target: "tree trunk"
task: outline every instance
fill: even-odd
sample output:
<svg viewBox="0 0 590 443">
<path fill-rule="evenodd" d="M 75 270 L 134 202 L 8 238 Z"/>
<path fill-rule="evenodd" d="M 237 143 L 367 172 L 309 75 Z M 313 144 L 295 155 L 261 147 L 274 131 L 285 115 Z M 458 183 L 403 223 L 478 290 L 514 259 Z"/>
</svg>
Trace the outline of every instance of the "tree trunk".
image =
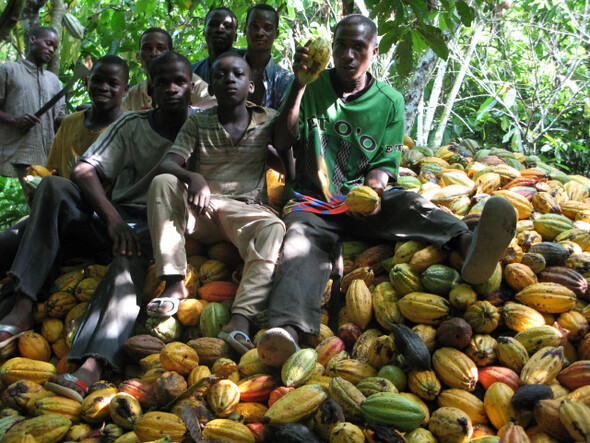
<svg viewBox="0 0 590 443">
<path fill-rule="evenodd" d="M 422 57 L 417 66 L 405 94 L 405 133 L 409 134 L 414 124 L 414 122 L 418 109 L 418 105 L 423 96 L 423 92 L 428 82 L 430 81 L 434 67 L 438 58 L 434 52 L 430 48 Z"/>
<path fill-rule="evenodd" d="M 418 133 L 417 140 L 418 144 L 427 146 L 430 132 L 432 129 L 432 125 L 438 104 L 439 98 L 441 94 L 448 61 L 440 59 L 438 65 L 437 72 L 431 91 L 428 103 L 426 114 L 424 118 L 423 131 Z"/>
<path fill-rule="evenodd" d="M 57 30 L 57 35 L 61 37 L 63 28 L 62 21 L 66 11 L 66 6 L 63 0 L 51 0 L 51 19 L 50 26 Z M 60 66 L 60 46 L 58 46 L 48 66 L 49 70 L 57 75 L 58 75 Z"/>
<path fill-rule="evenodd" d="M 17 23 L 23 11 L 25 4 L 25 0 L 10 0 L 6 5 L 4 10 L 0 16 L 0 40 L 4 40 L 8 39 L 11 31 Z"/>
<path fill-rule="evenodd" d="M 27 0 L 23 11 L 21 15 L 21 25 L 23 34 L 23 38 L 25 43 L 25 53 L 28 52 L 28 48 L 29 44 L 28 39 L 28 34 L 31 28 L 35 27 L 40 25 L 39 18 L 39 11 L 47 2 L 47 0 Z"/>
<path fill-rule="evenodd" d="M 472 39 L 471 40 L 470 45 L 464 58 L 461 62 L 461 68 L 456 78 L 448 98 L 433 141 L 434 146 L 439 146 L 442 142 L 443 136 L 456 98 L 470 63 L 470 61 L 477 46 L 483 26 L 483 22 L 478 20 L 475 25 Z"/>
</svg>

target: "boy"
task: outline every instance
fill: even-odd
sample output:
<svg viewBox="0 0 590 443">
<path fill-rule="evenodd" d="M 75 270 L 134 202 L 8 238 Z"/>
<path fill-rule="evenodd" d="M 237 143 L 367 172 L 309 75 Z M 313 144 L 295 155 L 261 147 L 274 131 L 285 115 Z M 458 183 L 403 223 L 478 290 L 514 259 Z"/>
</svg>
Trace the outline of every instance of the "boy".
<svg viewBox="0 0 590 443">
<path fill-rule="evenodd" d="M 41 288 L 57 258 L 61 242 L 69 242 L 87 249 L 110 249 L 113 259 L 106 275 L 97 288 L 87 307 L 75 334 L 69 358 L 81 364 L 75 372 L 51 378 L 47 388 L 80 401 L 87 391 L 87 386 L 99 380 L 104 367 L 121 372 L 124 360 L 122 345 L 132 334 L 147 265 L 144 257 L 150 257 L 150 245 L 145 210 L 147 191 L 159 163 L 170 147 L 180 128 L 190 113 L 191 71 L 190 62 L 182 55 L 169 52 L 154 60 L 150 72 L 154 82 L 154 93 L 159 105 L 155 110 L 127 113 L 107 129 L 89 149 L 71 173 L 72 182 L 60 177 L 49 176 L 42 180 L 32 207 L 30 220 L 25 231 L 10 273 L 16 285 L 17 295 L 13 310 L 1 320 L 4 325 L 2 334 L 14 336 L 31 326 L 33 305 L 38 301 Z M 101 182 L 114 182 L 111 196 L 107 198 Z"/>
<path fill-rule="evenodd" d="M 46 166 L 50 170 L 56 169 L 57 175 L 70 179 L 70 172 L 77 163 L 80 157 L 107 127 L 122 115 L 121 103 L 128 91 L 129 69 L 125 61 L 116 55 L 107 55 L 98 59 L 93 67 L 89 78 L 88 91 L 92 106 L 90 109 L 73 113 L 64 118 L 53 142 Z"/>
<path fill-rule="evenodd" d="M 57 76 L 43 68 L 51 59 L 59 44 L 59 37 L 53 28 L 36 27 L 29 32 L 29 49 L 25 59 L 0 65 L 0 135 L 2 139 L 2 146 L 0 150 L 0 174 L 9 177 L 18 177 L 22 187 L 27 167 L 36 164 L 45 164 L 55 132 L 54 127 L 56 120 L 62 117 L 65 106 L 65 98 L 61 100 L 43 116 L 37 117 L 33 114 L 61 90 L 61 85 Z"/>
<path fill-rule="evenodd" d="M 147 78 L 146 80 L 130 88 L 129 92 L 123 100 L 122 107 L 123 111 L 135 111 L 151 109 L 155 108 L 157 104 L 153 100 L 153 86 L 149 75 L 151 63 L 155 58 L 164 53 L 173 50 L 172 38 L 168 32 L 160 28 L 152 27 L 143 32 L 140 38 L 139 47 L 139 59 Z M 212 101 L 207 89 L 208 85 L 197 75 L 193 73 L 192 80 L 194 87 L 191 99 L 191 105 L 203 105 L 204 103 Z"/>
<path fill-rule="evenodd" d="M 245 31 L 248 46 L 244 57 L 250 66 L 255 87 L 254 92 L 249 95 L 249 100 L 259 105 L 278 110 L 286 97 L 293 78 L 292 73 L 276 65 L 272 59 L 272 50 L 274 42 L 278 36 L 279 17 L 277 12 L 272 6 L 265 4 L 258 4 L 250 8 L 247 14 Z"/>
<path fill-rule="evenodd" d="M 245 262 L 242 279 L 233 305 L 231 319 L 219 335 L 242 354 L 253 347 L 249 338 L 250 319 L 266 307 L 272 278 L 284 232 L 284 225 L 274 213 L 262 204 L 265 200 L 265 163 L 272 126 L 271 119 L 277 112 L 246 102 L 247 97 L 253 90 L 248 63 L 238 55 L 227 53 L 220 56 L 213 64 L 210 91 L 217 98 L 218 106 L 191 116 L 180 132 L 173 146 L 160 166 L 161 175 L 155 178 L 150 188 L 148 203 L 148 218 L 156 264 L 156 275 L 167 283 L 162 296 L 151 301 L 146 309 L 153 315 L 173 315 L 187 294 L 183 281 L 186 270 L 185 233 L 199 241 L 210 243 L 224 239 L 231 241 L 238 249 Z M 195 169 L 188 169 L 185 165 L 189 157 L 196 160 Z"/>
</svg>

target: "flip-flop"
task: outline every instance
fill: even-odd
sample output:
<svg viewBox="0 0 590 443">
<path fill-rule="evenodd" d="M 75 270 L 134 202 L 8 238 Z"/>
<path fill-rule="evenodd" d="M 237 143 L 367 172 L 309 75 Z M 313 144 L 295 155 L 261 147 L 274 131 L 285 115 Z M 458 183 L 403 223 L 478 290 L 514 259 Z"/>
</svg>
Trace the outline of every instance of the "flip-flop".
<svg viewBox="0 0 590 443">
<path fill-rule="evenodd" d="M 219 332 L 218 337 L 219 338 L 225 341 L 235 350 L 241 355 L 242 355 L 251 350 L 237 340 L 236 336 L 242 336 L 243 340 L 249 343 L 252 343 L 250 339 L 247 334 L 238 330 L 236 330 L 229 333 L 222 331 Z"/>
<path fill-rule="evenodd" d="M 153 303 L 158 303 L 158 307 L 163 303 L 168 302 L 173 305 L 172 309 L 166 312 L 167 313 L 162 313 L 150 310 L 146 308 L 147 315 L 151 317 L 161 317 L 159 318 L 167 317 L 171 317 L 177 313 L 180 305 L 185 299 L 181 300 L 177 298 L 171 297 L 159 297 L 151 300 L 148 304 Z"/>
<path fill-rule="evenodd" d="M 513 238 L 516 230 L 517 215 L 514 208 L 507 199 L 499 196 L 491 196 L 486 202 L 479 221 L 473 233 L 471 244 L 461 271 L 461 275 L 464 281 L 471 284 L 480 284 L 485 282 L 490 278 L 503 254 Z"/>
<path fill-rule="evenodd" d="M 44 384 L 45 389 L 47 390 L 82 403 L 84 398 L 81 394 L 73 389 L 59 384 L 54 382 L 47 381 Z M 88 392 L 88 386 L 83 382 L 76 377 L 70 374 L 63 374 L 62 377 L 66 380 L 74 383 L 83 390 L 85 394 Z"/>
<path fill-rule="evenodd" d="M 12 336 L 0 342 L 0 354 L 1 358 L 6 358 L 12 355 L 16 350 L 16 345 L 15 341 L 21 337 L 24 333 L 29 331 L 24 331 L 20 328 L 16 326 L 12 325 L 4 324 L 0 324 L 0 332 L 5 332 L 12 335 Z"/>
<path fill-rule="evenodd" d="M 287 359 L 294 353 L 300 349 L 289 332 L 283 328 L 277 327 L 266 331 L 261 335 L 257 345 L 259 359 L 265 364 L 269 366 L 282 366 Z"/>
</svg>

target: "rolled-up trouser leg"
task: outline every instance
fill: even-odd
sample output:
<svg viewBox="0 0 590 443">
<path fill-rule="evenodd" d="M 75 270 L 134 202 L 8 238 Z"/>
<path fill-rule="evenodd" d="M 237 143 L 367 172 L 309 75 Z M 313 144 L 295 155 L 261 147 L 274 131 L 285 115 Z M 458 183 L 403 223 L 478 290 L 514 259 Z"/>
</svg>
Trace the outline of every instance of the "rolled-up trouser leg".
<svg viewBox="0 0 590 443">
<path fill-rule="evenodd" d="M 351 230 L 357 236 L 369 239 L 399 241 L 414 240 L 432 244 L 438 248 L 448 247 L 450 242 L 462 234 L 470 232 L 467 226 L 456 217 L 440 209 L 417 193 L 403 190 L 393 190 L 383 193 L 381 203 L 381 212 L 377 215 L 360 221 L 350 217 L 346 217 L 346 228 Z"/>
<path fill-rule="evenodd" d="M 284 220 L 287 227 L 282 253 L 276 270 L 270 298 L 269 315 L 269 323 L 271 327 L 293 326 L 304 332 L 318 335 L 319 331 L 321 312 L 321 298 L 332 269 L 335 247 L 340 238 L 340 234 L 342 227 L 342 216 L 321 216 L 306 212 L 292 212 L 286 216 Z"/>
<path fill-rule="evenodd" d="M 56 176 L 47 176 L 41 182 L 36 192 L 28 222 L 21 240 L 11 268 L 8 274 L 15 281 L 17 290 L 37 301 L 37 297 L 49 274 L 59 253 L 61 239 L 68 235 L 69 229 L 78 229 L 82 226 L 88 226 L 91 222 L 93 212 L 81 195 L 77 187 L 67 179 Z"/>
<path fill-rule="evenodd" d="M 188 206 L 187 199 L 187 189 L 184 183 L 171 174 L 163 174 L 154 178 L 148 192 L 148 205 L 147 209 L 149 229 L 154 250 L 156 276 L 169 275 L 185 275 L 187 263 L 185 248 L 185 233 L 187 229 Z"/>
<path fill-rule="evenodd" d="M 124 365 L 124 357 L 123 344 L 132 336 L 136 319 L 140 309 L 140 297 L 142 293 L 147 266 L 147 260 L 139 257 L 126 257 L 118 255 L 113 258 L 107 273 L 96 289 L 85 310 L 74 336 L 68 360 L 76 362 L 80 362 L 90 357 L 95 358 L 106 364 L 116 371 L 122 372 Z"/>
</svg>

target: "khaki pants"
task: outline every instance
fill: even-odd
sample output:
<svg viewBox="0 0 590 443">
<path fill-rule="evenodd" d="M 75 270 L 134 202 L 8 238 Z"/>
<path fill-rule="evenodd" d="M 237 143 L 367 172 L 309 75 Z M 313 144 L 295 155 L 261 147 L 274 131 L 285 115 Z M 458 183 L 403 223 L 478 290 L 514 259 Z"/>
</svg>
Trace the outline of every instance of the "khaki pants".
<svg viewBox="0 0 590 443">
<path fill-rule="evenodd" d="M 151 184 L 148 195 L 148 220 L 154 252 L 157 277 L 172 275 L 185 275 L 187 263 L 185 251 L 185 234 L 203 243 L 213 243 L 221 241 L 230 241 L 237 247 L 244 262 L 243 276 L 232 309 L 232 314 L 240 314 L 250 319 L 267 307 L 274 272 L 285 232 L 285 225 L 269 208 L 258 204 L 249 204 L 222 196 L 211 196 L 211 210 L 207 216 L 195 217 L 188 205 L 187 185 L 170 174 L 163 174 L 156 177 Z"/>
</svg>

